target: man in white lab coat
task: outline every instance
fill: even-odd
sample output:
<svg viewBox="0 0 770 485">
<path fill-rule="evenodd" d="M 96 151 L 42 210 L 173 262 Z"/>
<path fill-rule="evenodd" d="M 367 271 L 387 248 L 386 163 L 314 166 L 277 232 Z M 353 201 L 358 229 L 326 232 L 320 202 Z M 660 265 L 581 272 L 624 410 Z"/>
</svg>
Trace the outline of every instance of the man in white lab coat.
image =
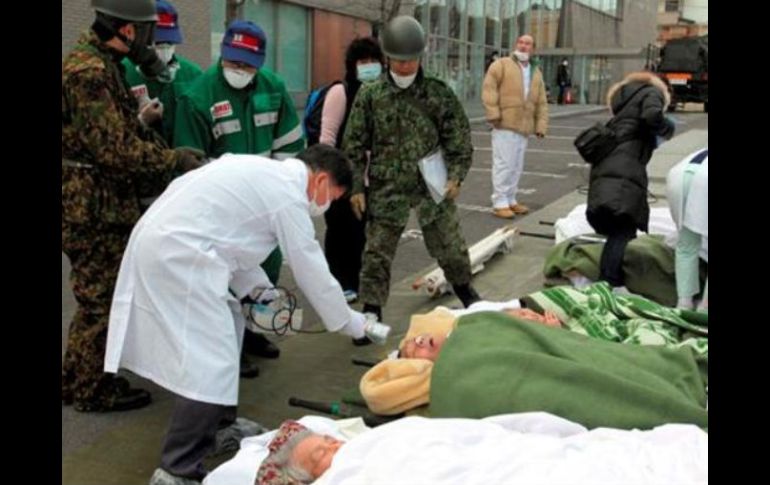
<svg viewBox="0 0 770 485">
<path fill-rule="evenodd" d="M 364 337 L 365 316 L 349 308 L 339 283 L 333 278 L 315 234 L 311 216 L 319 216 L 351 186 L 352 175 L 350 163 L 340 151 L 325 145 L 315 145 L 293 158 L 280 162 L 253 155 L 226 155 L 175 180 L 136 224 L 123 257 L 111 309 L 105 360 L 105 372 L 129 369 L 178 395 L 163 449 L 160 466 L 150 484 L 195 484 L 206 475 L 202 460 L 214 447 L 222 444 L 217 432 L 234 423 L 238 392 L 240 348 L 245 325 L 240 300 L 258 289 L 272 286 L 260 265 L 278 245 L 301 288 L 329 331 L 337 331 L 355 338 Z"/>
</svg>

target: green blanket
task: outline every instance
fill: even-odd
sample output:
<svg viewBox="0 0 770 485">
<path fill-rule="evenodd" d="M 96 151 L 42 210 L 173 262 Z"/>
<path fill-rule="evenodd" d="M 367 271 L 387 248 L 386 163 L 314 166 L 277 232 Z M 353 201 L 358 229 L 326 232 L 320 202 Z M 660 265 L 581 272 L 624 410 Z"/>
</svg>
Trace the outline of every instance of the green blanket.
<svg viewBox="0 0 770 485">
<path fill-rule="evenodd" d="M 561 322 L 571 331 L 602 340 L 639 345 L 659 345 L 675 348 L 684 346 L 691 347 L 697 355 L 707 360 L 708 354 L 708 314 L 675 309 L 658 304 L 645 298 L 633 295 L 621 296 L 614 294 L 607 282 L 599 282 L 581 290 L 567 286 L 553 288 L 534 293 L 521 299 L 525 306 L 539 312 L 548 311 L 554 312 Z"/>
<path fill-rule="evenodd" d="M 497 312 L 483 312 L 462 317 L 444 346 L 432 372 L 429 413 L 433 417 L 458 417 L 479 418 L 506 413 L 544 411 L 578 422 L 589 428 L 604 427 L 648 429 L 666 423 L 691 423 L 707 429 L 708 419 L 704 381 L 691 348 L 670 349 L 665 347 L 625 345 L 593 339 L 579 334 L 516 319 Z"/>
<path fill-rule="evenodd" d="M 676 306 L 676 292 L 674 250 L 666 246 L 661 235 L 643 235 L 629 242 L 624 257 L 623 269 L 625 276 L 625 286 L 633 293 L 642 295 L 663 305 Z M 545 258 L 544 275 L 558 284 L 563 284 L 566 273 L 575 272 L 595 281 L 599 278 L 599 264 L 604 243 L 583 242 L 578 238 L 573 238 L 554 246 Z M 701 288 L 705 280 L 707 263 L 701 261 Z"/>
</svg>

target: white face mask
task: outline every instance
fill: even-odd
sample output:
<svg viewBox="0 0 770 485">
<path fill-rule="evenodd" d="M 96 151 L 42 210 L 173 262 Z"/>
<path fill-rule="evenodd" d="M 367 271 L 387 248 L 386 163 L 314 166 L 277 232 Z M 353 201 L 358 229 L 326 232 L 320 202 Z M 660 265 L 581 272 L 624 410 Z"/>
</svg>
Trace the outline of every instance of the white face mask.
<svg viewBox="0 0 770 485">
<path fill-rule="evenodd" d="M 175 44 L 161 44 L 155 46 L 156 53 L 160 59 L 164 64 L 170 63 L 175 52 Z"/>
<path fill-rule="evenodd" d="M 224 76 L 230 86 L 236 89 L 242 89 L 248 85 L 251 82 L 255 75 L 255 73 L 251 73 L 236 69 L 224 67 L 223 72 Z"/>
<path fill-rule="evenodd" d="M 566 61 L 564 61 L 563 64 L 563 66 L 566 66 L 564 67 L 568 66 L 568 62 Z"/>
<path fill-rule="evenodd" d="M 516 58 L 521 62 L 528 62 L 529 60 L 529 55 L 528 53 L 524 53 L 517 50 L 513 53 Z"/>
<path fill-rule="evenodd" d="M 329 208 L 331 204 L 331 198 L 329 192 L 328 180 L 325 185 L 326 189 L 327 200 L 325 204 L 321 206 L 316 201 L 316 197 L 318 194 L 318 188 L 310 202 L 309 210 L 311 217 L 319 217 L 323 215 Z"/>
<path fill-rule="evenodd" d="M 405 76 L 401 76 L 390 70 L 390 73 L 395 83 L 399 88 L 404 89 L 408 88 L 412 84 L 416 78 L 417 72 L 411 75 Z"/>
</svg>

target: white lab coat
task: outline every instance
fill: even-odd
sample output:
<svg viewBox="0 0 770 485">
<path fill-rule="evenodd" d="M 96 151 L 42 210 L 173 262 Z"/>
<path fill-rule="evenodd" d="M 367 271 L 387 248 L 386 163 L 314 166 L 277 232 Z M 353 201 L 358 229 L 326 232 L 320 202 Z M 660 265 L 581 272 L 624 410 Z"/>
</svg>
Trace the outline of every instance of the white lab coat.
<svg viewBox="0 0 770 485">
<path fill-rule="evenodd" d="M 307 195 L 308 170 L 302 161 L 291 159 L 280 162 L 257 156 L 227 154 L 216 161 L 175 180 L 142 217 L 132 232 L 121 266 L 111 309 L 105 359 L 105 372 L 116 372 L 120 368 L 128 369 L 175 393 L 193 400 L 222 405 L 237 405 L 240 349 L 244 327 L 239 301 L 228 292 L 231 287 L 240 299 L 255 288 L 272 286 L 260 265 L 275 247 L 279 246 L 299 286 L 330 331 L 338 331 L 359 314 L 348 307 L 339 284 L 332 276 L 321 248 L 315 237 Z"/>
<path fill-rule="evenodd" d="M 667 195 L 672 217 L 679 230 L 683 227 L 701 235 L 702 245 L 700 252 L 700 257 L 708 262 L 708 156 L 704 159 L 693 174 L 688 193 L 684 193 L 683 181 L 684 173 L 692 159 L 703 150 L 699 150 L 686 157 L 680 162 L 671 168 L 667 176 Z"/>
</svg>

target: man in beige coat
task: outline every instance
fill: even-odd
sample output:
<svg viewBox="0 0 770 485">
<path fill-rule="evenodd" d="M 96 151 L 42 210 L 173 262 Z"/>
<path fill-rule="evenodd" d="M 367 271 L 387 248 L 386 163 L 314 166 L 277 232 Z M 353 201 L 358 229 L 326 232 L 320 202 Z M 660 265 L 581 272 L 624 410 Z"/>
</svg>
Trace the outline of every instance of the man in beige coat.
<svg viewBox="0 0 770 485">
<path fill-rule="evenodd" d="M 545 136 L 548 123 L 548 111 L 546 94 L 542 73 L 539 68 L 529 61 L 534 49 L 534 41 L 531 35 L 523 35 L 517 39 L 516 49 L 511 56 L 502 57 L 491 64 L 484 79 L 482 94 L 482 101 L 485 107 L 487 121 L 493 125 L 492 138 L 493 164 L 492 176 L 493 188 L 492 202 L 494 215 L 501 218 L 510 219 L 519 214 L 526 214 L 530 209 L 516 201 L 516 194 L 524 163 L 524 156 L 528 141 L 528 137 L 534 133 L 539 139 Z"/>
</svg>

